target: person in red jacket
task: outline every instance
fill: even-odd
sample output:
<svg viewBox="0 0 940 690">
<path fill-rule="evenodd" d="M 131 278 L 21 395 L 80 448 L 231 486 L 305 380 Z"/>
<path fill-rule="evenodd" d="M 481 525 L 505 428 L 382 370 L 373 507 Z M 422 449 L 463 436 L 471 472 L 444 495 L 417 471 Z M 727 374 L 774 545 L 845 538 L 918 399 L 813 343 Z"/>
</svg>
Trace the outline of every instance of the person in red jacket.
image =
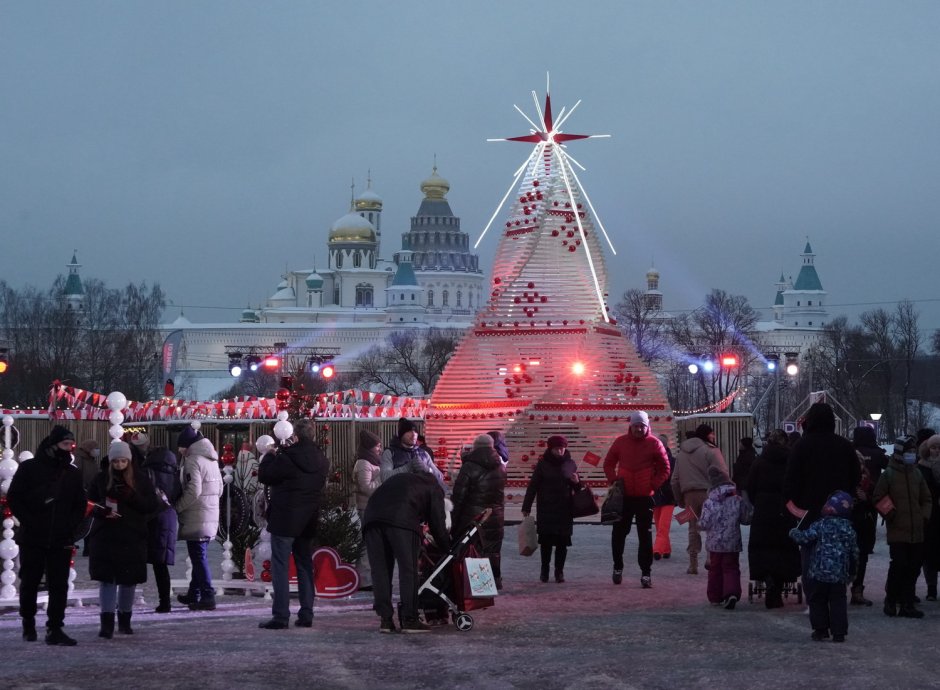
<svg viewBox="0 0 940 690">
<path fill-rule="evenodd" d="M 612 525 L 611 548 L 613 560 L 613 584 L 622 583 L 623 555 L 626 537 L 635 517 L 639 542 L 637 561 L 641 571 L 641 587 L 651 588 L 653 494 L 669 477 L 669 461 L 665 450 L 659 439 L 650 433 L 648 414 L 638 410 L 631 415 L 628 433 L 620 436 L 615 439 L 604 460 L 603 467 L 608 482 L 622 481 L 624 498 L 622 519 Z"/>
</svg>

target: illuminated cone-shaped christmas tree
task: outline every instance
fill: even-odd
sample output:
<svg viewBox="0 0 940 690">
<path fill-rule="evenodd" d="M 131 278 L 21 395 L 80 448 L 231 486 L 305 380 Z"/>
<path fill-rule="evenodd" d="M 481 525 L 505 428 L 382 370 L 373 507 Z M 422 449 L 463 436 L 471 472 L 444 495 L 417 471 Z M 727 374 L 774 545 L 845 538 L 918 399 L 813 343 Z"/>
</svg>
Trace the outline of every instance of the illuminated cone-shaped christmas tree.
<svg viewBox="0 0 940 690">
<path fill-rule="evenodd" d="M 589 137 L 559 131 L 567 116 L 562 112 L 557 123 L 552 121 L 550 96 L 546 96 L 541 128 L 531 120 L 533 134 L 507 140 L 534 143 L 534 150 L 516 175 L 503 203 L 515 189 L 495 259 L 489 303 L 459 345 L 433 392 L 427 417 L 426 437 L 439 460 L 445 458 L 452 471 L 459 467 L 459 450 L 477 435 L 492 430 L 503 430 L 511 452 L 510 485 L 522 485 L 545 448 L 545 438 L 556 433 L 567 437 L 572 456 L 581 463 L 582 476 L 601 482 L 602 471 L 589 465 L 603 457 L 615 437 L 626 432 L 628 415 L 636 409 L 648 412 L 654 433 L 666 433 L 674 439 L 675 428 L 668 402 L 656 378 L 608 316 L 606 301 L 607 275 L 598 234 L 607 235 L 573 168 L 579 165 L 564 151 L 563 142 Z M 520 501 L 519 491 L 507 490 L 510 502 Z M 500 213 L 502 202 L 490 222 Z"/>
</svg>

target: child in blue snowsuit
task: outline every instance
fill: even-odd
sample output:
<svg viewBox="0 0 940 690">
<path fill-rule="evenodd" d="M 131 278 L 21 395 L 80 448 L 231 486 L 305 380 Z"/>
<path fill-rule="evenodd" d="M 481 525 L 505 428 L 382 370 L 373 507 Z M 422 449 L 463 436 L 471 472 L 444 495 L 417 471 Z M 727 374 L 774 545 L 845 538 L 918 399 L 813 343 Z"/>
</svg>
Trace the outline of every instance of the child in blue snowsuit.
<svg viewBox="0 0 940 690">
<path fill-rule="evenodd" d="M 853 581 L 859 558 L 856 534 L 851 523 L 852 497 L 842 491 L 835 491 L 827 500 L 821 511 L 822 517 L 805 530 L 791 529 L 789 535 L 799 545 L 815 544 L 810 556 L 809 575 L 813 582 L 809 601 L 811 625 L 813 629 L 812 638 L 815 642 L 828 639 L 831 631 L 833 642 L 844 642 L 848 627 L 846 592 L 846 585 Z"/>
</svg>

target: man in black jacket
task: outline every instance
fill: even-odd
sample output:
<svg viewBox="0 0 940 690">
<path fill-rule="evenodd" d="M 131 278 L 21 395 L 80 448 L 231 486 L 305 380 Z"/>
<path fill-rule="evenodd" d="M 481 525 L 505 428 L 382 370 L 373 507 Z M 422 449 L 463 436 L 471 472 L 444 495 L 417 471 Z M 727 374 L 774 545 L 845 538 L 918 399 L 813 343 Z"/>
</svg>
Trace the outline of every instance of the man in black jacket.
<svg viewBox="0 0 940 690">
<path fill-rule="evenodd" d="M 854 496 L 861 477 L 860 465 L 854 449 L 847 439 L 835 433 L 835 415 L 832 406 L 821 402 L 812 404 L 805 416 L 803 424 L 804 434 L 791 449 L 786 468 L 783 498 L 789 511 L 801 520 L 804 528 L 819 518 L 824 504 L 833 492 L 842 491 Z M 811 595 L 813 583 L 808 574 L 810 551 L 810 546 L 801 546 L 801 557 L 803 569 L 803 587 L 808 599 Z"/>
<path fill-rule="evenodd" d="M 381 619 L 380 632 L 391 633 L 395 631 L 391 595 L 393 566 L 397 563 L 399 571 L 399 586 L 401 601 L 401 628 L 404 633 L 428 632 L 429 627 L 417 619 L 418 561 L 423 523 L 427 522 L 435 542 L 442 551 L 449 549 L 449 539 L 445 523 L 444 495 L 435 477 L 427 472 L 394 474 L 380 486 L 369 499 L 363 518 L 363 531 L 373 579 L 374 609 Z"/>
<path fill-rule="evenodd" d="M 47 629 L 45 640 L 48 645 L 74 646 L 77 642 L 62 631 L 68 590 L 68 579 L 75 532 L 84 515 L 86 500 L 81 471 L 71 464 L 75 438 L 71 431 L 57 424 L 40 444 L 34 458 L 23 462 L 14 475 L 7 496 L 9 508 L 20 523 L 15 539 L 20 548 L 20 613 L 22 620 L 24 641 L 37 640 L 35 620 L 39 584 L 45 571 L 48 590 Z"/>
<path fill-rule="evenodd" d="M 290 616 L 289 589 L 289 556 L 293 554 L 297 575 L 300 608 L 295 623 L 296 627 L 312 627 L 314 596 L 312 561 L 312 543 L 316 533 L 322 495 L 329 468 L 329 461 L 317 444 L 314 424 L 311 419 L 306 418 L 297 422 L 291 445 L 265 455 L 260 462 L 258 480 L 270 488 L 270 498 L 267 517 L 272 549 L 271 570 L 274 593 L 271 620 L 258 624 L 261 629 L 284 629 L 288 627 Z"/>
</svg>

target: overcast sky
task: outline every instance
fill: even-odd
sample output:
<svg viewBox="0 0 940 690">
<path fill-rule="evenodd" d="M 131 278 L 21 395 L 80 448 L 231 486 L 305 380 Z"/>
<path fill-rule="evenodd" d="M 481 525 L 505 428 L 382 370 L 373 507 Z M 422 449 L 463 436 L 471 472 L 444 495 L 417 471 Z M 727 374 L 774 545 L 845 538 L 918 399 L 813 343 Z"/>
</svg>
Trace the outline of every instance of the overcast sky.
<svg viewBox="0 0 940 690">
<path fill-rule="evenodd" d="M 450 204 L 475 241 L 529 150 L 528 144 L 486 143 L 485 138 L 528 133 L 513 105 L 532 113 L 531 89 L 542 94 L 550 71 L 554 111 L 584 99 L 564 129 L 574 133 L 611 133 L 613 138 L 570 143 L 568 151 L 588 169 L 580 175 L 619 252 L 609 260 L 612 301 L 628 287 L 645 287 L 645 272 L 654 260 L 669 311 L 695 308 L 712 287 L 747 296 L 756 308 L 769 307 L 780 272 L 796 277 L 807 236 L 833 312 L 850 314 L 906 298 L 916 301 L 925 330 L 940 327 L 940 241 L 940 2 L 556 2 L 432 2 L 84 1 L 4 0 L 0 5 L 0 226 L 3 239 L 1 279 L 46 288 L 77 248 L 85 277 L 99 277 L 115 288 L 130 281 L 158 281 L 192 321 L 238 320 L 238 310 L 268 298 L 284 270 L 325 266 L 328 226 L 348 210 L 351 177 L 362 185 L 371 168 L 374 189 L 385 201 L 383 254 L 388 256 L 422 199 L 418 185 L 429 173 L 436 153 L 440 174 L 451 182 Z M 480 252 L 488 269 L 498 236 L 487 235 Z"/>
</svg>

